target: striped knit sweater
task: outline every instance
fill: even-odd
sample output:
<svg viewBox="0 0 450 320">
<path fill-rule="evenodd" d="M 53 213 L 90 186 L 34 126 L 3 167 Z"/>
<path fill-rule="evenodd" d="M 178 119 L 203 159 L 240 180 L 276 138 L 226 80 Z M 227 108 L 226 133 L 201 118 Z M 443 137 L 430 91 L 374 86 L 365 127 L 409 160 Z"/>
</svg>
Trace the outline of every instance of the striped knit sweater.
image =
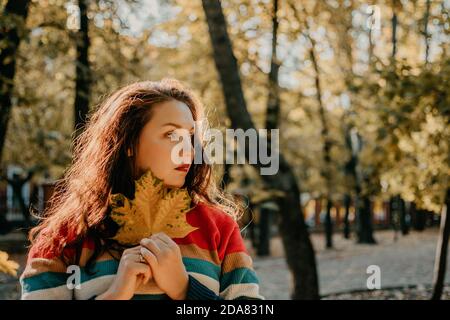
<svg viewBox="0 0 450 320">
<path fill-rule="evenodd" d="M 220 210 L 200 202 L 187 213 L 186 217 L 189 224 L 199 228 L 182 238 L 172 239 L 179 245 L 184 265 L 189 276 L 189 282 L 187 294 L 187 300 L 256 299 L 265 299 L 259 293 L 258 279 L 252 265 L 252 260 L 246 249 L 237 223 L 229 216 Z M 22 299 L 92 299 L 104 292 L 110 287 L 119 266 L 119 262 L 106 252 L 99 256 L 90 270 L 85 270 L 85 264 L 93 252 L 93 241 L 86 240 L 83 244 L 80 259 L 80 287 L 71 289 L 66 283 L 72 283 L 73 270 L 68 269 L 60 258 L 43 257 L 30 251 L 26 267 L 20 278 L 22 289 Z M 133 299 L 170 299 L 167 295 L 159 289 L 152 279 L 137 289 Z"/>
</svg>

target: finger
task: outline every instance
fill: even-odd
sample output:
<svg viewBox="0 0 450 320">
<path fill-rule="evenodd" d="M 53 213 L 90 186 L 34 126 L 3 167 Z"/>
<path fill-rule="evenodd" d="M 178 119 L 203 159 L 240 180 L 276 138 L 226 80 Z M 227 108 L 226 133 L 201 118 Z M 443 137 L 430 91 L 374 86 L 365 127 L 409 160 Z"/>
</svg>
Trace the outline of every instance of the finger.
<svg viewBox="0 0 450 320">
<path fill-rule="evenodd" d="M 157 255 L 161 252 L 161 249 L 156 240 L 156 239 L 147 238 L 142 240 L 141 241 L 141 245 L 149 250 L 154 254 Z"/>
<path fill-rule="evenodd" d="M 153 273 L 153 269 L 157 267 L 158 263 L 157 257 L 151 251 L 144 247 L 141 248 L 141 253 L 144 258 L 148 263 L 152 269 L 152 275 Z"/>
<path fill-rule="evenodd" d="M 126 255 L 135 253 L 139 253 L 140 247 L 141 246 L 138 246 L 130 248 L 124 250 L 123 253 L 123 255 Z"/>
<path fill-rule="evenodd" d="M 135 263 L 135 268 L 136 276 L 138 276 L 143 283 L 145 283 L 147 282 L 151 274 L 150 272 L 151 272 L 150 266 L 147 264 L 137 263 L 136 265 Z"/>
<path fill-rule="evenodd" d="M 138 263 L 142 264 L 146 266 L 150 266 L 149 265 L 147 261 L 140 251 L 138 253 L 130 255 L 132 256 L 132 260 Z M 141 246 L 139 249 L 142 248 Z"/>
<path fill-rule="evenodd" d="M 177 251 L 180 251 L 180 249 L 177 243 L 166 234 L 164 233 L 161 233 L 157 234 L 158 238 L 165 242 L 166 245 L 169 249 Z"/>
<path fill-rule="evenodd" d="M 147 271 L 144 275 L 144 278 L 143 283 L 145 284 L 150 280 L 152 276 L 152 272 L 150 267 L 151 266 L 147 265 Z"/>
<path fill-rule="evenodd" d="M 132 252 L 139 251 L 140 246 L 138 245 L 133 247 L 132 247 L 125 250 L 125 251 Z"/>
<path fill-rule="evenodd" d="M 134 262 L 143 264 L 147 264 L 143 262 L 142 263 L 140 256 L 141 258 L 141 256 L 140 252 L 135 252 L 137 253 L 130 253 L 126 255 L 127 259 L 129 259 Z"/>
<path fill-rule="evenodd" d="M 151 269 L 149 265 L 146 262 L 145 264 L 145 269 L 143 269 L 143 273 L 139 274 L 140 279 L 141 277 L 142 284 L 146 284 L 150 279 L 152 275 Z"/>
<path fill-rule="evenodd" d="M 166 242 L 155 236 L 153 236 L 152 240 L 155 241 L 155 242 L 160 250 L 162 251 L 166 250 L 170 248 L 170 244 L 169 246 Z"/>
<path fill-rule="evenodd" d="M 143 282 L 144 276 L 142 275 L 137 275 L 136 280 L 136 288 L 140 287 Z"/>
<path fill-rule="evenodd" d="M 176 244 L 168 235 L 162 232 L 155 234 L 155 238 L 156 237 L 165 243 L 166 245 L 170 247 Z"/>
</svg>

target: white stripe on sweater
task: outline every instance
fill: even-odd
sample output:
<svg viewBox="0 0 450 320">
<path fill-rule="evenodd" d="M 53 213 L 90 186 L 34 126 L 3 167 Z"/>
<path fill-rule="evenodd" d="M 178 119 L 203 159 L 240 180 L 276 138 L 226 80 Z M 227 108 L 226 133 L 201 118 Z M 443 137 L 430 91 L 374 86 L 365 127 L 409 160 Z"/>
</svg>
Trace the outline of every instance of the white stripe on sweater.
<svg viewBox="0 0 450 320">
<path fill-rule="evenodd" d="M 239 297 L 242 296 L 253 298 L 261 299 L 265 299 L 264 297 L 259 294 L 259 285 L 255 283 L 242 283 L 240 284 L 234 284 L 230 285 L 220 293 L 220 296 L 224 298 L 226 300 L 231 300 Z"/>
<path fill-rule="evenodd" d="M 66 284 L 60 286 L 44 289 L 37 290 L 29 292 L 25 292 L 22 290 L 21 300 L 72 300 L 73 291 L 68 288 Z"/>
<path fill-rule="evenodd" d="M 192 272 L 187 272 L 191 275 L 202 284 L 208 288 L 212 291 L 217 295 L 219 294 L 220 286 L 220 285 L 219 281 L 208 276 L 200 273 Z"/>
</svg>

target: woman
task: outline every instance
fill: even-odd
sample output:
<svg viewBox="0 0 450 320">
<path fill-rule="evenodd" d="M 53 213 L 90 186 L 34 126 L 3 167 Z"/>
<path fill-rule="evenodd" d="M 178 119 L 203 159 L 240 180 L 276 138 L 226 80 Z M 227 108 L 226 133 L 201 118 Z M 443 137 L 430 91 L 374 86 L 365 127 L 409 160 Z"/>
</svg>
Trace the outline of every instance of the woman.
<svg viewBox="0 0 450 320">
<path fill-rule="evenodd" d="M 252 261 L 246 251 L 236 219 L 242 211 L 238 204 L 230 200 L 214 185 L 211 166 L 204 162 L 200 164 L 193 163 L 194 155 L 192 143 L 202 135 L 193 131 L 195 122 L 203 120 L 202 106 L 193 94 L 176 80 L 166 79 L 159 82 L 144 81 L 125 86 L 108 98 L 91 117 L 85 129 L 78 137 L 75 146 L 73 164 L 58 185 L 43 221 L 30 232 L 31 246 L 26 267 L 20 278 L 23 299 L 264 299 L 259 293 L 258 280 L 252 266 Z M 195 207 L 186 214 L 186 221 L 196 229 L 183 238 L 171 238 L 161 232 L 142 239 L 137 246 L 127 248 L 111 238 L 117 233 L 119 226 L 111 217 L 109 195 L 120 193 L 132 200 L 135 190 L 134 181 L 149 170 L 169 189 L 184 187 L 189 193 Z M 183 148 L 178 155 L 183 165 L 172 160 L 171 151 L 179 139 L 181 130 L 192 135 L 187 148 Z"/>
</svg>

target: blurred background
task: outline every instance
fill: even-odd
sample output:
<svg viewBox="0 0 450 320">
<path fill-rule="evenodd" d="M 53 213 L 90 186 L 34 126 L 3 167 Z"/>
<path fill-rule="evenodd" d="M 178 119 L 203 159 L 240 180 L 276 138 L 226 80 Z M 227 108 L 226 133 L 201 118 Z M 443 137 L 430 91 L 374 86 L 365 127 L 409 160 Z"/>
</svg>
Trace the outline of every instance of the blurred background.
<svg viewBox="0 0 450 320">
<path fill-rule="evenodd" d="M 29 214 L 31 208 L 40 214 L 47 207 L 55 183 L 70 164 L 72 140 L 82 129 L 87 116 L 109 93 L 130 82 L 175 77 L 191 87 L 204 103 L 212 126 L 216 128 L 279 128 L 280 169 L 274 176 L 261 176 L 256 167 L 249 164 L 218 165 L 220 184 L 247 205 L 246 213 L 241 221 L 242 233 L 260 279 L 261 293 L 269 299 L 450 299 L 450 277 L 448 252 L 450 180 L 449 15 L 450 1 L 446 0 L 145 0 L 0 0 L 0 299 L 20 299 L 18 279 L 25 265 L 28 229 L 39 221 Z"/>
</svg>

